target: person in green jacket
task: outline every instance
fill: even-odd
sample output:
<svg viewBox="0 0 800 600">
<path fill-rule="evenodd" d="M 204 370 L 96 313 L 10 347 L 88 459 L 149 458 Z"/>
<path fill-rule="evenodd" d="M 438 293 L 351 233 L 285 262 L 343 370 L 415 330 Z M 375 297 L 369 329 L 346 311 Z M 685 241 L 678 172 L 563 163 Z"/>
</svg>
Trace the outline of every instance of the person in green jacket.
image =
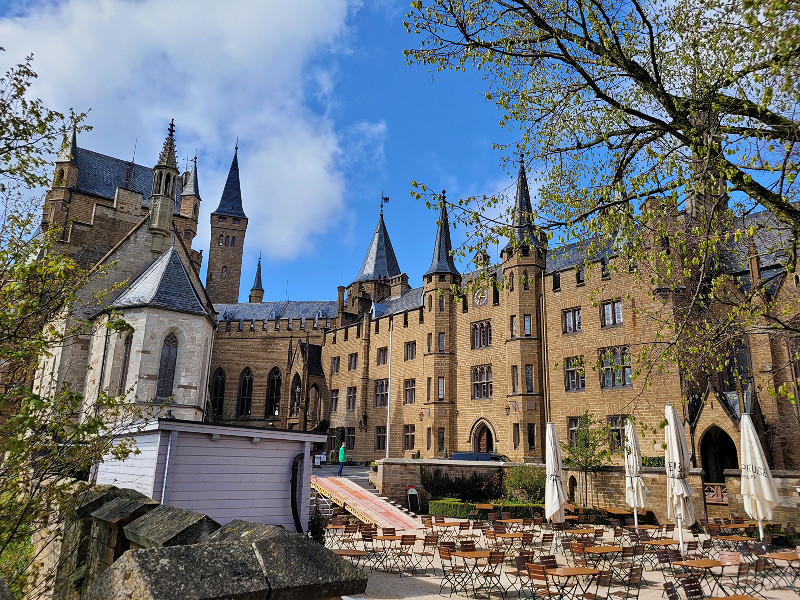
<svg viewBox="0 0 800 600">
<path fill-rule="evenodd" d="M 339 463 L 338 476 L 342 476 L 343 467 L 346 460 L 346 456 L 345 443 L 343 442 L 340 448 L 339 453 Z"/>
</svg>

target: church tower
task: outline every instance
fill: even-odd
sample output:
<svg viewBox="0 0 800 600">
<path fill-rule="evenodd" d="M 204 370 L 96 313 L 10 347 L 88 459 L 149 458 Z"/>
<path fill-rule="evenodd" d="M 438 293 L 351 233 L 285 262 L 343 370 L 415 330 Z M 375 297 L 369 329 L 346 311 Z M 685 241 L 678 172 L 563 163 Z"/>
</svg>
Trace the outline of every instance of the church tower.
<svg viewBox="0 0 800 600">
<path fill-rule="evenodd" d="M 244 241 L 248 220 L 243 210 L 239 174 L 237 145 L 219 205 L 211 215 L 211 236 L 207 271 L 206 290 L 213 303 L 238 303 Z"/>
<path fill-rule="evenodd" d="M 179 173 L 177 165 L 174 136 L 174 120 L 169 124 L 169 131 L 164 143 L 159 159 L 153 170 L 153 181 L 150 202 L 150 218 L 149 229 L 152 235 L 151 250 L 155 258 L 164 251 L 164 241 L 171 233 L 173 226 L 173 214 L 175 206 L 175 188 Z"/>
</svg>

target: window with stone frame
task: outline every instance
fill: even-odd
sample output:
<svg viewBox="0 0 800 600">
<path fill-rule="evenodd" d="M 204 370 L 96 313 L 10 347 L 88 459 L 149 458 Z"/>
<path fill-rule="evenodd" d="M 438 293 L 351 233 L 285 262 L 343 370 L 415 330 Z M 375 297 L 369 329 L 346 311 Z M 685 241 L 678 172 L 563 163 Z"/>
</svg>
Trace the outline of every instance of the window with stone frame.
<svg viewBox="0 0 800 600">
<path fill-rule="evenodd" d="M 388 351 L 388 347 L 382 347 L 377 349 L 377 365 L 384 365 L 387 363 Z"/>
<path fill-rule="evenodd" d="M 510 318 L 510 334 L 511 338 L 515 338 L 517 334 L 517 316 L 513 314 Z"/>
<path fill-rule="evenodd" d="M 609 327 L 619 325 L 623 323 L 623 319 L 622 300 L 609 300 L 601 303 L 601 327 Z"/>
<path fill-rule="evenodd" d="M 581 307 L 567 309 L 562 311 L 562 332 L 565 334 L 573 333 L 582 331 L 582 320 Z"/>
<path fill-rule="evenodd" d="M 623 452 L 625 443 L 625 427 L 627 415 L 610 415 L 607 417 L 607 421 L 609 436 L 609 447 L 612 452 Z"/>
<path fill-rule="evenodd" d="M 445 350 L 445 336 L 444 332 L 439 332 L 438 337 L 438 352 L 444 352 Z"/>
<path fill-rule="evenodd" d="M 445 377 L 438 377 L 438 401 L 443 403 L 445 396 Z"/>
<path fill-rule="evenodd" d="M 215 370 L 212 380 L 211 399 L 211 408 L 213 417 L 217 419 L 221 418 L 223 414 L 223 409 L 225 389 L 225 381 L 226 377 L 223 369 L 220 367 Z"/>
<path fill-rule="evenodd" d="M 388 402 L 389 384 L 389 379 L 379 379 L 375 381 L 375 407 L 380 407 L 387 406 Z"/>
<path fill-rule="evenodd" d="M 492 397 L 492 369 L 491 365 L 481 365 L 472 367 L 472 399 L 484 399 Z"/>
<path fill-rule="evenodd" d="M 269 372 L 268 380 L 266 410 L 265 418 L 270 419 L 275 419 L 280 417 L 280 402 L 282 386 L 282 377 L 279 369 L 276 367 Z"/>
<path fill-rule="evenodd" d="M 583 355 L 575 357 L 570 357 L 566 358 L 564 363 L 565 369 L 565 387 L 566 391 L 580 391 L 585 390 L 585 368 Z"/>
<path fill-rule="evenodd" d="M 534 392 L 533 375 L 533 365 L 529 364 L 525 365 L 526 381 L 526 393 L 531 394 Z"/>
<path fill-rule="evenodd" d="M 524 334 L 526 337 L 531 336 L 532 327 L 531 326 L 531 315 L 526 314 L 523 321 L 524 323 Z"/>
<path fill-rule="evenodd" d="M 428 427 L 426 431 L 426 448 L 427 450 L 431 450 L 432 446 L 432 428 Z"/>
<path fill-rule="evenodd" d="M 430 353 L 432 352 L 432 333 L 428 333 L 427 336 L 427 352 Z"/>
<path fill-rule="evenodd" d="M 253 377 L 252 371 L 248 366 L 240 373 L 239 388 L 239 392 L 237 402 L 237 417 L 249 417 L 251 413 L 252 403 Z"/>
<path fill-rule="evenodd" d="M 520 423 L 513 423 L 513 445 L 514 449 L 518 448 L 520 444 Z"/>
<path fill-rule="evenodd" d="M 331 374 L 338 374 L 340 371 L 340 358 L 339 356 L 335 356 L 331 358 Z"/>
<path fill-rule="evenodd" d="M 415 379 L 405 379 L 404 382 L 404 404 L 415 404 Z"/>
<path fill-rule="evenodd" d="M 585 273 L 584 266 L 585 265 L 581 264 L 576 266 L 576 286 L 580 286 L 585 284 Z"/>
<path fill-rule="evenodd" d="M 512 365 L 511 370 L 511 390 L 512 394 L 518 394 L 518 365 Z"/>
<path fill-rule="evenodd" d="M 404 347 L 404 361 L 412 360 L 416 358 L 416 341 L 408 341 L 410 342 L 405 342 Z"/>
<path fill-rule="evenodd" d="M 374 449 L 377 451 L 386 450 L 386 426 L 375 426 L 375 444 Z"/>
<path fill-rule="evenodd" d="M 560 291 L 561 285 L 561 280 L 560 273 L 556 272 L 552 274 L 552 290 L 555 292 Z"/>
<path fill-rule="evenodd" d="M 535 423 L 527 423 L 527 435 L 528 451 L 531 452 L 536 450 L 536 432 Z"/>
<path fill-rule="evenodd" d="M 352 410 L 354 411 L 356 407 L 356 387 L 347 387 L 346 406 L 346 410 L 350 411 Z"/>
<path fill-rule="evenodd" d="M 612 388 L 627 387 L 632 385 L 632 374 L 630 350 L 627 346 L 619 346 L 617 347 L 604 348 L 599 351 L 600 357 L 600 376 L 601 388 L 608 389 Z"/>
<path fill-rule="evenodd" d="M 348 356 L 348 371 L 352 371 L 356 370 L 357 366 L 358 353 L 350 353 Z"/>
<path fill-rule="evenodd" d="M 331 392 L 331 397 L 330 408 L 331 412 L 337 412 L 338 408 L 339 390 L 334 388 Z"/>
<path fill-rule="evenodd" d="M 132 345 L 132 335 L 128 334 L 125 338 L 123 346 L 123 354 L 120 373 L 119 383 L 117 395 L 121 396 L 125 393 Z"/>
<path fill-rule="evenodd" d="M 178 340 L 174 333 L 170 332 L 166 337 L 162 346 L 157 382 L 156 398 L 163 401 L 169 399 L 172 395 L 176 368 L 178 345 Z"/>
<path fill-rule="evenodd" d="M 354 450 L 355 444 L 355 427 L 349 427 L 345 429 L 345 446 L 346 450 Z"/>
<path fill-rule="evenodd" d="M 414 450 L 415 446 L 415 425 L 411 424 L 410 425 L 406 424 L 408 425 L 404 425 L 404 430 L 403 439 L 404 445 L 403 447 L 405 451 Z"/>
<path fill-rule="evenodd" d="M 580 420 L 581 422 L 581 417 L 567 417 L 567 442 L 570 447 L 575 447 L 577 441 L 578 431 L 581 425 Z"/>
<path fill-rule="evenodd" d="M 442 312 L 444 311 L 445 305 L 445 300 L 444 295 L 440 295 L 439 298 L 439 311 Z"/>
<path fill-rule="evenodd" d="M 478 349 L 492 346 L 492 335 L 491 320 L 484 320 L 471 324 L 471 349 Z"/>
<path fill-rule="evenodd" d="M 442 453 L 445 449 L 445 427 L 438 427 L 438 451 Z"/>
</svg>

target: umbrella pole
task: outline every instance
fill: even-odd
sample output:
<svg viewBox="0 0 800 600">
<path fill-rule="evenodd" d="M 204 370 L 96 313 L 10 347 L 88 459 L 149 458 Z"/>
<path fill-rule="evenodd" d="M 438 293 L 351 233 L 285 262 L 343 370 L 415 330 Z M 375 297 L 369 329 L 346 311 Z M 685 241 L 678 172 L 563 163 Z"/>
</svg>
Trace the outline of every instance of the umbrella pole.
<svg viewBox="0 0 800 600">
<path fill-rule="evenodd" d="M 763 541 L 764 537 L 763 526 L 761 518 L 759 518 L 758 521 L 758 525 L 759 531 L 760 541 Z"/>
<path fill-rule="evenodd" d="M 633 511 L 634 513 L 634 526 L 637 531 L 638 531 L 638 507 L 636 501 L 634 501 Z"/>
<path fill-rule="evenodd" d="M 683 557 L 684 551 L 683 528 L 682 529 L 683 522 L 682 517 L 678 516 L 677 519 L 677 523 L 679 543 L 680 552 Z"/>
</svg>

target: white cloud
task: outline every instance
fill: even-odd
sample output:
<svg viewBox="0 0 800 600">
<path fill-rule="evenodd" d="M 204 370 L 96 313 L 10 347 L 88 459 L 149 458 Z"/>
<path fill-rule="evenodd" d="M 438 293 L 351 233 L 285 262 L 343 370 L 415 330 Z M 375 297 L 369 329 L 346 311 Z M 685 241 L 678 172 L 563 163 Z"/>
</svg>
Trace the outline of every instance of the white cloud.
<svg viewBox="0 0 800 600">
<path fill-rule="evenodd" d="M 335 224 L 344 206 L 344 177 L 340 169 L 341 137 L 325 109 L 335 86 L 335 65 L 325 64 L 326 53 L 348 36 L 347 19 L 354 4 L 349 0 L 226 3 L 215 0 L 174 1 L 68 0 L 59 3 L 28 3 L 16 17 L 0 19 L 0 38 L 8 51 L 4 57 L 9 65 L 31 52 L 35 53 L 34 68 L 40 76 L 33 91 L 54 108 L 91 109 L 88 121 L 95 129 L 79 137 L 79 146 L 128 159 L 137 140 L 137 163 L 149 164 L 156 160 L 169 120 L 174 117 L 180 159 L 193 155 L 197 148 L 201 191 L 204 202 L 196 248 L 208 248 L 208 213 L 216 207 L 232 156 L 235 139 L 239 136 L 241 177 L 245 211 L 251 221 L 247 247 L 277 258 L 293 258 L 304 251 L 313 235 Z M 309 98 L 324 106 L 311 110 Z"/>
</svg>

